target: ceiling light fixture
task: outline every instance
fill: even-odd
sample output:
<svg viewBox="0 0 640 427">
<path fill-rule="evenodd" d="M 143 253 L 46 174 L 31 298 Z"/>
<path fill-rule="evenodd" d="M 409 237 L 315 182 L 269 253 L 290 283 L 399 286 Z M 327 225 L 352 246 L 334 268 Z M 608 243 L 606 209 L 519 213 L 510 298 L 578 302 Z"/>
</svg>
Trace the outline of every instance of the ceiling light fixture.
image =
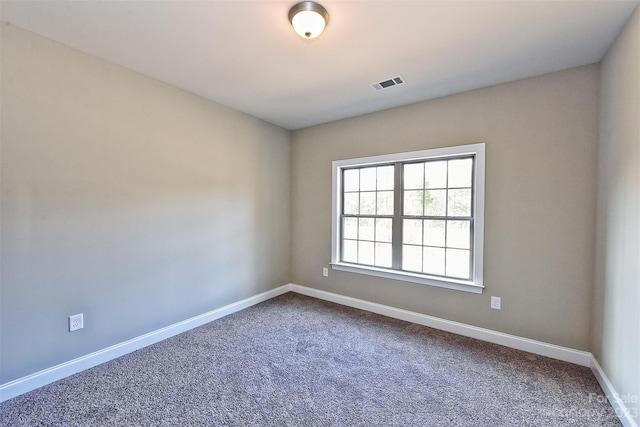
<svg viewBox="0 0 640 427">
<path fill-rule="evenodd" d="M 312 1 L 303 1 L 296 4 L 290 9 L 288 17 L 294 29 L 302 38 L 309 39 L 315 38 L 321 34 L 328 22 L 329 16 L 327 11 L 324 7 L 317 3 Z"/>
</svg>

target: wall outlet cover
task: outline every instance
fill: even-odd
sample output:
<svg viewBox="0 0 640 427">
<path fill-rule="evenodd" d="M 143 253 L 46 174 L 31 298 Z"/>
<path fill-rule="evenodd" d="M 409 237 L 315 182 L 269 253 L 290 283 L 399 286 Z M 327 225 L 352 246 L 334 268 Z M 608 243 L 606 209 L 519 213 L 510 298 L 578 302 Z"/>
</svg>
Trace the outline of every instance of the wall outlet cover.
<svg viewBox="0 0 640 427">
<path fill-rule="evenodd" d="M 70 332 L 78 330 L 83 328 L 83 313 L 75 315 L 69 316 L 69 330 Z"/>
</svg>

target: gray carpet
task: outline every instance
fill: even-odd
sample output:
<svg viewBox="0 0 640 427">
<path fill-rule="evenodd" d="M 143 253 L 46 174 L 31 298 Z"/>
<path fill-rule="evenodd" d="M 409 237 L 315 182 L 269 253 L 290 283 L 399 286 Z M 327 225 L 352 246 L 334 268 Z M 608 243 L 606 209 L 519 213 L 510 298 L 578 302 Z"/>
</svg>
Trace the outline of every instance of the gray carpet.
<svg viewBox="0 0 640 427">
<path fill-rule="evenodd" d="M 603 402 L 603 393 L 589 369 L 290 293 L 226 317 L 0 404 L 0 421 L 3 426 L 615 426 L 620 425 L 611 406 Z"/>
</svg>

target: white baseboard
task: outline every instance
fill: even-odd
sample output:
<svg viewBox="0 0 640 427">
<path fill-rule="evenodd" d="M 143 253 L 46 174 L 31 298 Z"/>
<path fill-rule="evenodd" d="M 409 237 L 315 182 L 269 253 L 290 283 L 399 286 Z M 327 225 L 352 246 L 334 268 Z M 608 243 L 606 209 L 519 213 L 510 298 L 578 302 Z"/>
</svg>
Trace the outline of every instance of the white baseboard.
<svg viewBox="0 0 640 427">
<path fill-rule="evenodd" d="M 290 285 L 284 285 L 277 288 L 222 307 L 132 339 L 38 372 L 4 384 L 0 385 L 0 402 L 4 401 L 82 371 L 114 359 L 165 339 L 265 301 L 290 291 Z"/>
<path fill-rule="evenodd" d="M 638 427 L 625 403 L 619 394 L 617 393 L 595 357 L 592 354 L 591 359 L 591 368 L 596 378 L 616 413 L 616 414 L 621 421 L 624 427 Z"/>
<path fill-rule="evenodd" d="M 556 359 L 587 367 L 591 367 L 591 353 L 546 343 L 477 327 L 405 310 L 324 291 L 293 284 L 291 284 L 291 291 L 301 294 L 356 308 L 394 318 L 465 336 Z"/>
<path fill-rule="evenodd" d="M 591 353 L 572 349 L 490 330 L 371 302 L 295 284 L 287 284 L 271 290 L 135 338 L 7 383 L 0 385 L 0 402 L 4 401 L 82 371 L 215 320 L 291 291 L 297 293 L 355 308 L 461 335 L 560 360 L 591 368 L 598 381 L 621 421 L 625 427 L 638 427 L 625 404 L 610 382 L 595 358 Z"/>
</svg>

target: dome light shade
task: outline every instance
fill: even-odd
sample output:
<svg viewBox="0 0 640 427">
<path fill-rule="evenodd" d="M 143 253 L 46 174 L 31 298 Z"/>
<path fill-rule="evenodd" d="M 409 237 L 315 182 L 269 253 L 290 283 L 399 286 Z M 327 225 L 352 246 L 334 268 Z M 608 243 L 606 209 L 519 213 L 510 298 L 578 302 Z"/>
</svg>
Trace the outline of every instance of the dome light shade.
<svg viewBox="0 0 640 427">
<path fill-rule="evenodd" d="M 328 13 L 324 7 L 319 4 L 312 1 L 304 1 L 294 5 L 289 12 L 289 19 L 294 29 L 302 38 L 311 39 L 320 35 L 328 22 Z"/>
</svg>

